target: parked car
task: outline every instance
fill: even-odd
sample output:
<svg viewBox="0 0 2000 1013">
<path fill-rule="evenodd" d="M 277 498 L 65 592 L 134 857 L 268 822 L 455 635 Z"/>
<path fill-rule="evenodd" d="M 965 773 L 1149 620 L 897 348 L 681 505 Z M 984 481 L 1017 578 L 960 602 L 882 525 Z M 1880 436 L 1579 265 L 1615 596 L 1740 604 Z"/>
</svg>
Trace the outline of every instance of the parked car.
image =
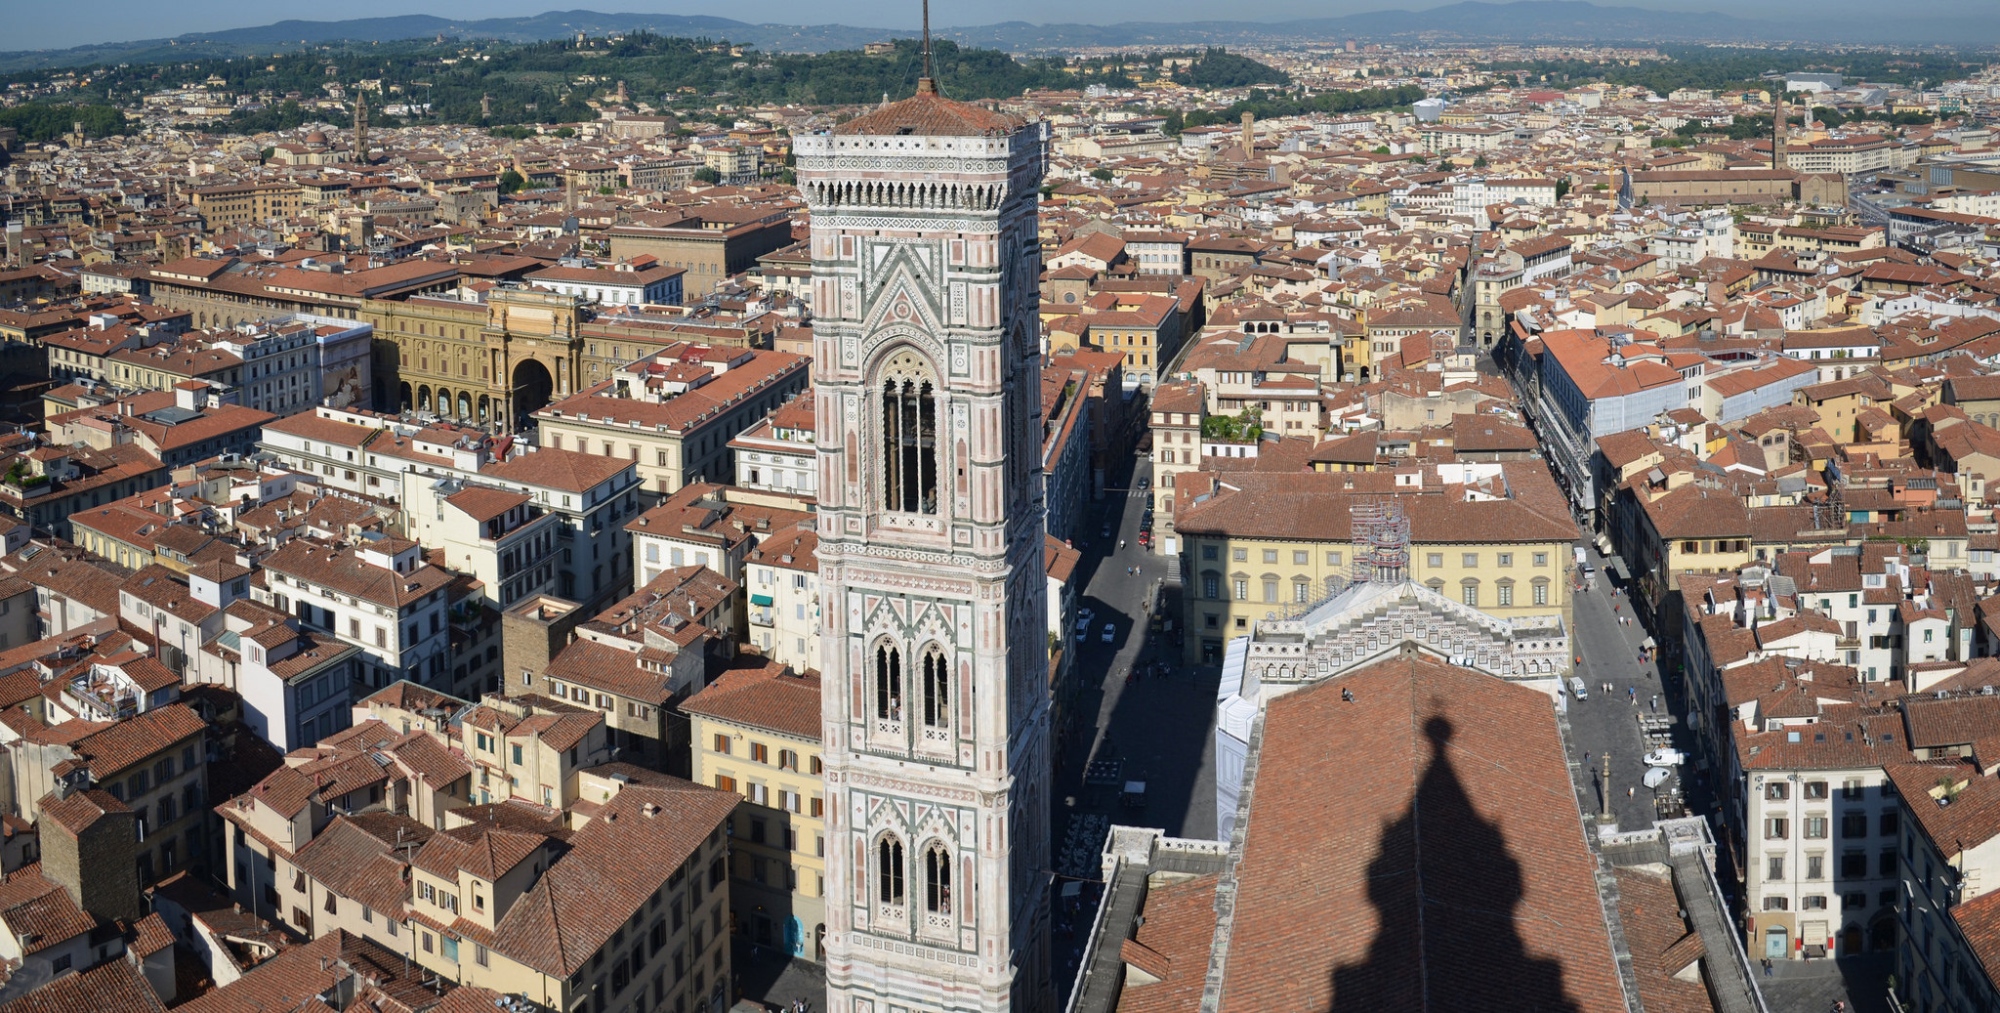
<svg viewBox="0 0 2000 1013">
<path fill-rule="evenodd" d="M 1588 696 L 1585 682 L 1579 677 L 1572 677 L 1569 681 L 1569 688 L 1574 698 L 1579 701 L 1586 700 Z"/>
<path fill-rule="evenodd" d="M 1115 624 L 1107 623 L 1102 627 L 1101 640 L 1105 643 L 1113 643 L 1116 631 Z"/>
<path fill-rule="evenodd" d="M 1650 789 L 1658 788 L 1673 776 L 1673 770 L 1668 767 L 1655 766 L 1649 768 L 1641 780 L 1644 786 Z"/>
<path fill-rule="evenodd" d="M 1646 765 L 1654 767 L 1672 767 L 1682 765 L 1686 760 L 1686 755 L 1679 750 L 1669 747 L 1663 747 L 1647 753 L 1642 759 Z"/>
<path fill-rule="evenodd" d="M 1150 479 L 1147 477 L 1141 477 L 1138 481 L 1138 489 L 1142 492 L 1147 491 L 1150 486 Z"/>
</svg>

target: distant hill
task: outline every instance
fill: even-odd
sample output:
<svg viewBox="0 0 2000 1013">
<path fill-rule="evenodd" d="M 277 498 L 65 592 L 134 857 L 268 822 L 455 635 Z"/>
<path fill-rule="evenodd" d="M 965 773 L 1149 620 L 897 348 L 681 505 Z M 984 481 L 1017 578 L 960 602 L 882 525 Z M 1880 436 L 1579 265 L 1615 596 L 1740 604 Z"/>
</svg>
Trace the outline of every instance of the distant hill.
<svg viewBox="0 0 2000 1013">
<path fill-rule="evenodd" d="M 1754 20 L 1717 12 L 1690 13 L 1601 6 L 1581 0 L 1518 0 L 1506 3 L 1462 2 L 1420 11 L 1381 10 L 1336 17 L 1283 21 L 1124 22 L 1112 25 L 1003 23 L 946 30 L 937 34 L 968 45 L 1028 53 L 1096 46 L 1295 43 L 1302 39 L 1449 39 L 1473 41 L 1607 41 L 1712 42 L 1787 41 L 1986 44 L 2000 41 L 2000 18 L 1877 18 L 1861 24 L 1845 19 L 1777 22 Z M 671 36 L 725 39 L 769 51 L 812 52 L 855 48 L 867 42 L 913 35 L 911 31 L 838 25 L 752 24 L 721 17 L 571 10 L 521 17 L 457 19 L 418 15 L 331 21 L 288 20 L 269 25 L 68 49 L 0 53 L 0 72 L 110 62 L 144 62 L 271 52 L 339 42 L 381 42 L 436 37 L 533 42 L 584 32 L 592 35 L 643 30 Z"/>
</svg>

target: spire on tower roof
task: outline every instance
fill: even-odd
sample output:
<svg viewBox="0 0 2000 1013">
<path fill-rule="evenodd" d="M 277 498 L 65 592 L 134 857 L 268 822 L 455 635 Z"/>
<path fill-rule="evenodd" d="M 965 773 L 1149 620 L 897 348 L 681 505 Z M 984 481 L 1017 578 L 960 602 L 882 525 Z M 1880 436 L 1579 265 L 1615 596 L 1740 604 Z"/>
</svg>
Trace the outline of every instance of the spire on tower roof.
<svg viewBox="0 0 2000 1013">
<path fill-rule="evenodd" d="M 923 71 L 917 87 L 918 93 L 936 93 L 936 88 L 933 72 L 933 59 L 928 11 L 929 7 L 928 0 L 922 0 L 922 43 Z"/>
</svg>

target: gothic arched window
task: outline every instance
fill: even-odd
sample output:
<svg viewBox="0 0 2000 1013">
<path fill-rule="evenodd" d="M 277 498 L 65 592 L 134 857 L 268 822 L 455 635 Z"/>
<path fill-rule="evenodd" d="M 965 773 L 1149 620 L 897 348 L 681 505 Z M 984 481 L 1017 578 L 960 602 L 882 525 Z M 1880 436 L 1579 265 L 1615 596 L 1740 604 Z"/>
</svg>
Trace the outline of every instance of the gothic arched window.
<svg viewBox="0 0 2000 1013">
<path fill-rule="evenodd" d="M 925 652 L 922 664 L 922 686 L 923 720 L 926 727 L 941 728 L 948 726 L 950 716 L 949 701 L 949 673 L 948 662 L 941 652 L 934 648 Z"/>
<path fill-rule="evenodd" d="M 910 513 L 936 514 L 938 493 L 937 392 L 929 371 L 915 354 L 906 351 L 893 357 L 884 369 L 882 384 L 882 437 L 883 503 L 886 510 Z"/>
<path fill-rule="evenodd" d="M 951 890 L 952 858 L 947 848 L 941 843 L 933 843 L 925 850 L 924 865 L 926 895 L 925 900 L 927 910 L 934 913 L 947 914 L 951 912 Z"/>
<path fill-rule="evenodd" d="M 876 708 L 878 718 L 900 720 L 902 716 L 902 676 L 900 664 L 900 652 L 892 645 L 885 643 L 878 647 L 876 658 Z"/>
<path fill-rule="evenodd" d="M 902 842 L 893 835 L 884 835 L 878 843 L 878 862 L 877 875 L 879 901 L 884 904 L 901 904 L 904 899 L 904 851 Z"/>
</svg>

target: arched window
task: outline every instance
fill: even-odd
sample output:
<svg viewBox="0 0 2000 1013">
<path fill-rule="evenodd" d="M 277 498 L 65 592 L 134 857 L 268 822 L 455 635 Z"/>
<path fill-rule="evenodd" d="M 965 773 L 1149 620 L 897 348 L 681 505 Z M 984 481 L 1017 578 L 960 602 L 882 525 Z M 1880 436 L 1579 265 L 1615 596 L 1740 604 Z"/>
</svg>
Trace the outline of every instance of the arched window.
<svg viewBox="0 0 2000 1013">
<path fill-rule="evenodd" d="M 904 902 L 904 852 L 902 842 L 893 835 L 885 835 L 878 843 L 878 896 L 881 903 L 899 905 Z"/>
<path fill-rule="evenodd" d="M 934 843 L 925 849 L 924 865 L 926 896 L 925 901 L 927 910 L 934 913 L 947 914 L 951 912 L 951 888 L 952 856 L 942 843 Z"/>
<path fill-rule="evenodd" d="M 900 652 L 892 645 L 885 643 L 878 647 L 876 662 L 876 706 L 878 719 L 900 720 L 902 716 L 901 709 L 902 678 L 900 666 Z"/>
<path fill-rule="evenodd" d="M 933 514 L 937 512 L 938 463 L 937 458 L 936 389 L 928 371 L 915 354 L 906 352 L 897 354 L 884 369 L 882 395 L 882 442 L 885 509 L 899 512 Z"/>
<path fill-rule="evenodd" d="M 923 720 L 926 727 L 945 728 L 949 722 L 949 674 L 947 661 L 941 652 L 933 648 L 926 651 L 922 662 Z"/>
</svg>

